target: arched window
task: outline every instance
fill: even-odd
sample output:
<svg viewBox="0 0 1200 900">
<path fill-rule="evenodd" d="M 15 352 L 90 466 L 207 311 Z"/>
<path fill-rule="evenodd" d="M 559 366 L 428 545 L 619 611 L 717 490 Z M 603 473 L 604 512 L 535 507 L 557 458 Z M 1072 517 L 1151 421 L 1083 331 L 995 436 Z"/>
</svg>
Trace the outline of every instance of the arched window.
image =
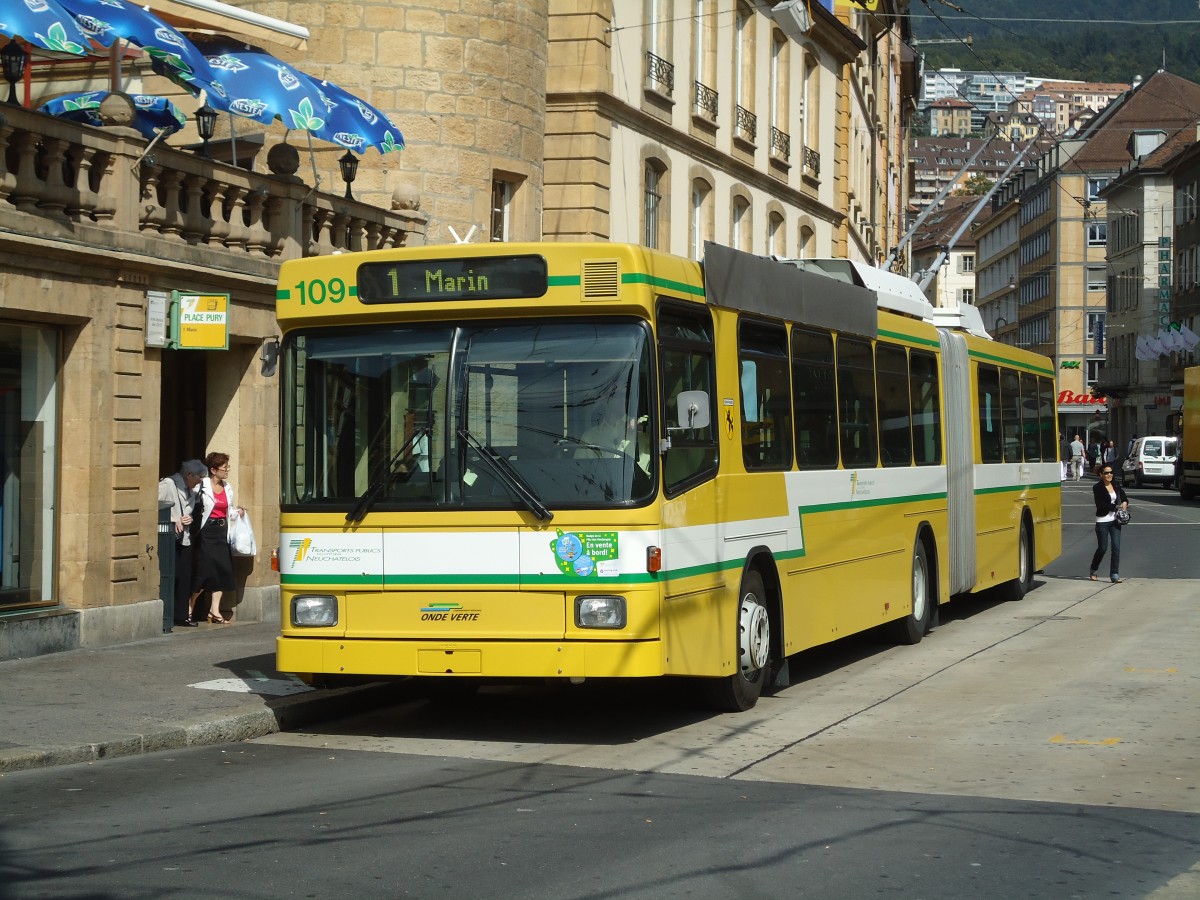
<svg viewBox="0 0 1200 900">
<path fill-rule="evenodd" d="M 712 239 L 712 185 L 702 178 L 695 178 L 692 183 L 689 237 L 689 243 L 692 257 L 697 260 L 703 259 L 703 242 Z"/>
<path fill-rule="evenodd" d="M 752 250 L 752 232 L 750 203 L 748 199 L 740 195 L 734 197 L 731 206 L 731 222 L 730 245 L 736 249 L 748 252 Z"/>
<path fill-rule="evenodd" d="M 645 246 L 656 249 L 663 248 L 663 187 L 665 167 L 658 159 L 647 159 L 644 166 L 643 205 L 643 218 L 642 241 Z"/>
</svg>

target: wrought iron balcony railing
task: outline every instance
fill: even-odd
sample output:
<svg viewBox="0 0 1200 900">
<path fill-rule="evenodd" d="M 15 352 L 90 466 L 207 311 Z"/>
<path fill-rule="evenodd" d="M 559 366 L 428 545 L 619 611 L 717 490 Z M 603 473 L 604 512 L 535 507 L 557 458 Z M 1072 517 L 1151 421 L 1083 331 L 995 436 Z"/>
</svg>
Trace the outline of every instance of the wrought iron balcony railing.
<svg viewBox="0 0 1200 900">
<path fill-rule="evenodd" d="M 757 119 L 756 115 L 743 107 L 739 105 L 735 107 L 735 133 L 747 139 L 752 143 L 755 141 L 757 129 Z"/>
<path fill-rule="evenodd" d="M 674 65 L 651 52 L 647 52 L 647 86 L 668 96 L 672 95 L 674 87 Z"/>
<path fill-rule="evenodd" d="M 808 170 L 815 176 L 819 177 L 821 161 L 819 152 L 805 145 L 803 152 L 803 164 L 806 170 Z"/>
<path fill-rule="evenodd" d="M 787 161 L 790 157 L 790 135 L 773 126 L 771 127 L 771 146 L 770 148 L 772 156 L 783 161 Z"/>
<path fill-rule="evenodd" d="M 696 114 L 711 121 L 716 121 L 718 114 L 718 103 L 719 97 L 718 92 L 696 80 L 694 84 L 694 110 Z"/>
</svg>

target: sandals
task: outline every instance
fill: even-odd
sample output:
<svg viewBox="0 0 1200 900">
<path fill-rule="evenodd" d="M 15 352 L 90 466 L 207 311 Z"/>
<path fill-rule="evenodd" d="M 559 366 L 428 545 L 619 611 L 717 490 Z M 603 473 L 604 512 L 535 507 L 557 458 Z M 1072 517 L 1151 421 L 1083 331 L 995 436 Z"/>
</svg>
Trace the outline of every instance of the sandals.
<svg viewBox="0 0 1200 900">
<path fill-rule="evenodd" d="M 207 617 L 207 622 L 214 624 L 230 624 L 230 621 L 224 618 L 219 615 L 215 615 L 210 613 Z"/>
<path fill-rule="evenodd" d="M 1090 574 L 1089 577 L 1091 581 L 1095 582 L 1099 580 L 1096 574 Z"/>
</svg>

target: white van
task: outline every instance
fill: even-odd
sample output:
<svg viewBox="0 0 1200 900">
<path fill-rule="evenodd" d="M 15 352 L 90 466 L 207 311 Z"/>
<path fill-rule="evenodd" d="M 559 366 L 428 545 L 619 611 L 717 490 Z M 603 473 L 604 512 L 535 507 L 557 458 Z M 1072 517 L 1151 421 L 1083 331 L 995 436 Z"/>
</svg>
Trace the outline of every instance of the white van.
<svg viewBox="0 0 1200 900">
<path fill-rule="evenodd" d="M 1169 488 L 1173 486 L 1175 478 L 1175 461 L 1179 451 L 1179 442 L 1177 438 L 1165 436 L 1147 436 L 1135 439 L 1129 454 L 1122 463 L 1122 484 L 1127 487 L 1131 482 L 1139 488 L 1145 483 L 1158 483 Z"/>
</svg>

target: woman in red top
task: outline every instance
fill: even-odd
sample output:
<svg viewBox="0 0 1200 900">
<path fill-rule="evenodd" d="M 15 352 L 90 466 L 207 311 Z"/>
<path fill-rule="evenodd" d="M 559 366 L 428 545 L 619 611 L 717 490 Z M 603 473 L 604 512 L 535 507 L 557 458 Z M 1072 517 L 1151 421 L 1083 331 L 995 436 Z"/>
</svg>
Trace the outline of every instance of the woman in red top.
<svg viewBox="0 0 1200 900">
<path fill-rule="evenodd" d="M 202 480 L 200 488 L 200 501 L 203 509 L 193 574 L 191 604 L 193 608 L 199 595 L 206 590 L 211 593 L 211 605 L 207 618 L 210 623 L 227 624 L 228 620 L 221 615 L 220 602 L 224 593 L 235 589 L 232 560 L 228 537 L 228 527 L 231 519 L 244 513 L 244 509 L 235 506 L 232 486 L 226 480 L 230 469 L 228 453 L 209 453 L 205 460 L 210 475 Z"/>
</svg>

